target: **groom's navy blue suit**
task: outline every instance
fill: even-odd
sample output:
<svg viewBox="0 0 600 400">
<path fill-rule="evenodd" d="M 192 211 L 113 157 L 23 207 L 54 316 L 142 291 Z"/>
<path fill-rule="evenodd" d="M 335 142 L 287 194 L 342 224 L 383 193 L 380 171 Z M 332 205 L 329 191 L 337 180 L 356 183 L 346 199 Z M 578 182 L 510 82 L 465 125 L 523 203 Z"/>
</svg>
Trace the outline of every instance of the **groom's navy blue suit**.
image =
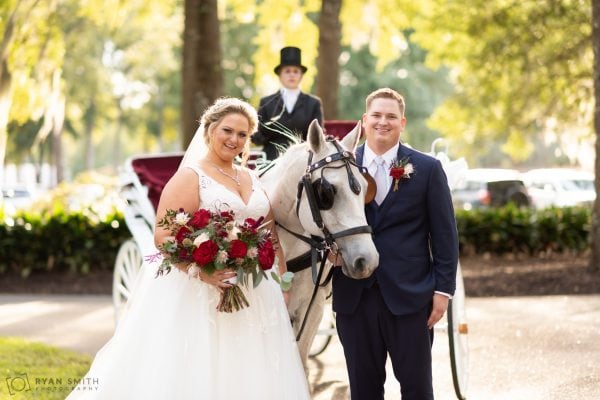
<svg viewBox="0 0 600 400">
<path fill-rule="evenodd" d="M 372 201 L 365 208 L 368 223 L 373 229 L 374 241 L 379 254 L 379 266 L 370 278 L 357 280 L 346 277 L 339 268 L 335 268 L 333 280 L 333 307 L 337 314 L 338 330 L 348 365 L 352 399 L 370 400 L 383 399 L 383 384 L 386 369 L 380 370 L 389 352 L 392 361 L 395 375 L 401 384 L 403 399 L 433 399 L 433 394 L 422 395 L 431 385 L 430 337 L 426 325 L 435 291 L 454 294 L 458 253 L 458 239 L 450 193 L 445 175 L 439 160 L 399 144 L 397 160 L 408 158 L 415 168 L 409 179 L 401 179 L 397 191 L 392 186 L 381 206 Z M 357 149 L 357 162 L 362 165 L 364 145 Z M 376 338 L 373 348 L 364 348 L 366 338 L 371 342 Z M 353 319 L 360 314 L 360 327 Z M 354 357 L 362 361 L 355 364 Z"/>
</svg>

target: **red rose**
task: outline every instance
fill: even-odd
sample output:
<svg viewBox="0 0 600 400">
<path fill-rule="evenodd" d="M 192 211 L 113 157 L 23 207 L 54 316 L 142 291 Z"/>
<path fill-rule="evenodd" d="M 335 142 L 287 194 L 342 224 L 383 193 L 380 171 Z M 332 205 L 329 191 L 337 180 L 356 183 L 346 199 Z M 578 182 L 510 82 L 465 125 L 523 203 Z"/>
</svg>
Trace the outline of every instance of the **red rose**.
<svg viewBox="0 0 600 400">
<path fill-rule="evenodd" d="M 254 218 L 249 218 L 245 219 L 244 224 L 244 225 L 249 227 L 253 229 L 254 230 L 258 228 L 263 222 L 264 220 L 264 216 L 261 216 L 258 220 L 252 219 Z"/>
<path fill-rule="evenodd" d="M 261 269 L 266 270 L 270 269 L 273 265 L 275 256 L 275 253 L 272 242 L 269 240 L 267 240 L 259 247 L 258 252 L 258 261 Z"/>
<path fill-rule="evenodd" d="M 193 252 L 192 256 L 194 260 L 198 265 L 203 266 L 211 262 L 215 257 L 219 249 L 217 243 L 211 240 L 208 240 L 201 243 Z"/>
<path fill-rule="evenodd" d="M 184 226 L 180 228 L 175 237 L 176 241 L 180 246 L 182 242 L 186 237 L 187 239 L 188 235 L 192 232 L 186 227 Z"/>
<path fill-rule="evenodd" d="M 391 176 L 395 179 L 399 179 L 403 177 L 404 175 L 404 167 L 395 167 L 390 169 L 390 176 Z"/>
<path fill-rule="evenodd" d="M 189 222 L 189 225 L 195 228 L 196 229 L 200 229 L 206 227 L 210 221 L 211 217 L 211 212 L 205 209 L 200 209 L 193 214 L 192 217 Z"/>
<path fill-rule="evenodd" d="M 254 227 L 257 221 L 255 219 L 251 218 L 246 218 L 244 222 L 244 224 L 245 226 Z"/>
<path fill-rule="evenodd" d="M 232 258 L 242 258 L 246 256 L 247 251 L 247 247 L 246 243 L 241 240 L 235 239 L 230 242 L 230 247 L 228 253 L 231 259 Z"/>
<path fill-rule="evenodd" d="M 223 219 L 227 222 L 233 221 L 234 217 L 233 213 L 229 211 L 224 211 L 220 214 Z"/>
</svg>

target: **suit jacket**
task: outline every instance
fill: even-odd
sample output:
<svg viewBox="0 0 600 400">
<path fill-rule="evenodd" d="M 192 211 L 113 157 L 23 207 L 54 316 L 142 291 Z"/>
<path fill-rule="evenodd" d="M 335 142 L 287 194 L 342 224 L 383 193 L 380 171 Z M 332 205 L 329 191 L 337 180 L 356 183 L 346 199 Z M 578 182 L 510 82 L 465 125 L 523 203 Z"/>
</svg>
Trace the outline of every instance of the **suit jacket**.
<svg viewBox="0 0 600 400">
<path fill-rule="evenodd" d="M 396 315 L 403 315 L 420 311 L 431 303 L 434 291 L 438 291 L 453 294 L 455 290 L 458 255 L 458 240 L 453 208 L 446 176 L 439 161 L 432 157 L 399 144 L 398 159 L 408 158 L 413 165 L 414 171 L 409 178 L 401 179 L 397 191 L 393 191 L 393 183 L 385 199 L 379 207 L 374 201 L 365 206 L 367 220 L 373 231 L 375 245 L 379 253 L 379 265 L 374 274 L 367 279 L 357 280 L 346 277 L 339 268 L 335 268 L 333 279 L 333 307 L 336 312 L 349 314 L 354 312 L 360 300 L 363 289 L 377 282 L 385 302 L 392 313 Z M 364 145 L 357 149 L 357 162 L 362 165 Z"/>
<path fill-rule="evenodd" d="M 323 127 L 323 114 L 321 100 L 317 97 L 301 92 L 291 113 L 287 113 L 280 91 L 278 92 L 262 98 L 258 109 L 259 125 L 258 130 L 252 137 L 252 142 L 258 145 L 263 145 L 268 159 L 275 159 L 278 155 L 278 149 L 276 144 L 286 147 L 291 143 L 290 139 L 278 132 L 282 128 L 278 128 L 276 123 L 271 122 L 273 118 L 279 116 L 278 122 L 300 136 L 304 142 L 306 139 L 308 128 L 313 119 L 317 119 Z"/>
</svg>

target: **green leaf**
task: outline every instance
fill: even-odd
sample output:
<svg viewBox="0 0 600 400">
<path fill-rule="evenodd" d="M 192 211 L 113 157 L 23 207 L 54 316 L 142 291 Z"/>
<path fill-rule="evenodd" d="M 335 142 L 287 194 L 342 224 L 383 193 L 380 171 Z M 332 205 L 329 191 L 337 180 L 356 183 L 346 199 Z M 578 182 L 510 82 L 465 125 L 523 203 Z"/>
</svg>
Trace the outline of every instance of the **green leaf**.
<svg viewBox="0 0 600 400">
<path fill-rule="evenodd" d="M 279 285 L 281 282 L 279 275 L 276 272 L 272 271 L 271 274 L 271 276 Z"/>
<path fill-rule="evenodd" d="M 255 289 L 258 285 L 259 285 L 263 278 L 263 274 L 262 271 L 255 274 L 254 272 L 257 270 L 253 269 L 254 283 L 253 285 Z"/>
<path fill-rule="evenodd" d="M 243 268 L 240 266 L 239 266 L 236 271 L 238 281 L 240 285 L 248 286 L 247 285 L 247 276 L 244 272 Z"/>
</svg>

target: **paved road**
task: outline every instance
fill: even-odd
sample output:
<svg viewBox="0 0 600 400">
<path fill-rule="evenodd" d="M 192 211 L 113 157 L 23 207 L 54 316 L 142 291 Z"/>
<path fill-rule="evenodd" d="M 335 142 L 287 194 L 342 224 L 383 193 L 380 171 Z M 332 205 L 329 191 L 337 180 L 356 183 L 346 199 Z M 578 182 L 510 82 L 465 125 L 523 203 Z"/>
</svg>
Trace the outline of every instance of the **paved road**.
<svg viewBox="0 0 600 400">
<path fill-rule="evenodd" d="M 495 298 L 469 298 L 466 304 L 469 323 L 470 365 L 468 399 L 482 400 L 600 400 L 600 296 L 548 296 L 543 297 Z M 0 335 L 20 336 L 93 355 L 111 335 L 114 325 L 111 297 L 107 296 L 46 296 L 0 295 Z M 313 387 L 314 400 L 346 400 L 347 381 L 342 351 L 336 337 L 327 350 L 319 357 L 310 361 L 310 381 Z M 443 334 L 437 334 L 434 346 L 434 381 L 437 400 L 455 400 L 451 381 L 447 340 Z M 385 399 L 399 399 L 399 390 L 390 371 Z"/>
</svg>

